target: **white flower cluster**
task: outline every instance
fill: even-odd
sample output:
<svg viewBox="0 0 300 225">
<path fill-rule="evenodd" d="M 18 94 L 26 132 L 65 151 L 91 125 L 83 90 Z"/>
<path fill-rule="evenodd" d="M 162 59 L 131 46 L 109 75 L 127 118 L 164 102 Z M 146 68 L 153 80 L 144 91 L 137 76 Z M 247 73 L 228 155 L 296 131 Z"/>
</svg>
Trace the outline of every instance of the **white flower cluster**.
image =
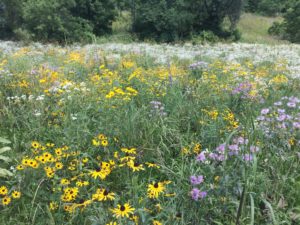
<svg viewBox="0 0 300 225">
<path fill-rule="evenodd" d="M 26 100 L 29 101 L 43 101 L 45 99 L 45 95 L 41 95 L 37 96 L 32 95 L 26 96 L 28 95 L 23 95 L 19 96 L 15 96 L 7 97 L 6 99 L 10 101 L 12 101 L 16 103 L 23 101 L 21 100 L 26 101 Z"/>
<path fill-rule="evenodd" d="M 85 53 L 85 60 L 91 59 L 98 59 L 100 54 L 105 52 L 106 58 L 119 58 L 123 54 L 129 53 L 145 55 L 156 58 L 157 61 L 161 63 L 169 63 L 172 58 L 195 60 L 203 59 L 210 60 L 218 59 L 233 62 L 238 62 L 245 59 L 250 59 L 255 63 L 259 63 L 267 61 L 271 62 L 275 62 L 283 60 L 287 62 L 289 69 L 294 77 L 300 77 L 300 45 L 294 44 L 271 45 L 261 44 L 232 43 L 230 44 L 220 43 L 213 45 L 194 45 L 190 44 L 180 45 L 158 44 L 138 43 L 123 44 L 119 43 L 110 43 L 94 45 L 78 46 L 69 46 L 65 48 L 59 47 L 58 46 L 54 48 L 53 45 L 44 45 L 37 43 L 35 43 L 29 46 L 31 53 L 41 59 L 40 55 L 42 55 L 46 52 L 52 50 L 59 54 L 67 54 L 71 51 L 79 51 Z M 22 47 L 19 43 L 11 42 L 0 42 L 0 50 L 5 56 L 19 51 Z"/>
</svg>

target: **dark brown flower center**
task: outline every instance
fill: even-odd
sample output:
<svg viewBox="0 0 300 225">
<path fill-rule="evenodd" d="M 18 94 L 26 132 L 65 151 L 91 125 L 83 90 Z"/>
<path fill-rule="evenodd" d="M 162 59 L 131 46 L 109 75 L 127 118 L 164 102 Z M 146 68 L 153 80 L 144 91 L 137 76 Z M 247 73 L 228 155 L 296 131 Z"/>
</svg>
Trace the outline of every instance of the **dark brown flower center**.
<svg viewBox="0 0 300 225">
<path fill-rule="evenodd" d="M 138 167 L 140 164 L 137 162 L 135 162 L 134 165 L 134 167 Z"/>
<path fill-rule="evenodd" d="M 155 183 L 154 186 L 156 188 L 160 187 L 159 186 L 158 183 Z"/>
<path fill-rule="evenodd" d="M 122 205 L 120 208 L 121 211 L 125 211 L 125 206 Z"/>
<path fill-rule="evenodd" d="M 181 213 L 179 211 L 176 215 L 177 218 L 181 218 Z"/>
<path fill-rule="evenodd" d="M 106 190 L 103 192 L 103 195 L 107 196 L 109 192 Z"/>
</svg>

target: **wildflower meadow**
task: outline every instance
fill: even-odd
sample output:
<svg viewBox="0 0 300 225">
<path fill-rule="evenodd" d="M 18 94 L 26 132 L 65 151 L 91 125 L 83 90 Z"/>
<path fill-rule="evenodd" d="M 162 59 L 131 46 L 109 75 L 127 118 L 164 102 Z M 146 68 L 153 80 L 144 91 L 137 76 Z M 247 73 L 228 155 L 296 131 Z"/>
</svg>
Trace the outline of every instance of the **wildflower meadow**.
<svg viewBox="0 0 300 225">
<path fill-rule="evenodd" d="M 7 225 L 207 225 L 219 225 L 300 224 L 300 48 L 296 45 L 271 46 L 251 44 L 226 44 L 190 46 L 178 46 L 139 44 L 111 44 L 62 47 L 58 46 L 35 44 L 23 47 L 11 42 L 0 42 L 0 225 Z"/>
</svg>

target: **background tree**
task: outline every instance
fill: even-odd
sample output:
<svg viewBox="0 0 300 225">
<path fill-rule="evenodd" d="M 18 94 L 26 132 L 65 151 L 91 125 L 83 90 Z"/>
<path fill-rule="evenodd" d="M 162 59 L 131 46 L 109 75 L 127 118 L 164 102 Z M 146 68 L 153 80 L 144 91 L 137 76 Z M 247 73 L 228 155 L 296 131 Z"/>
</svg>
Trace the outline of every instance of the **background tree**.
<svg viewBox="0 0 300 225">
<path fill-rule="evenodd" d="M 13 37 L 14 33 L 14 30 L 18 28 L 20 25 L 22 21 L 22 0 L 0 0 L 0 38 L 9 38 Z"/>
<path fill-rule="evenodd" d="M 102 35 L 106 33 L 110 33 L 111 31 L 111 26 L 114 19 L 116 15 L 116 5 L 114 0 L 75 0 L 75 5 L 71 10 L 72 15 L 77 18 L 78 17 L 88 21 L 93 28 L 93 33 L 96 35 Z M 120 1 L 119 5 L 123 7 L 125 6 L 124 4 L 120 4 L 124 1 Z"/>
<path fill-rule="evenodd" d="M 284 21 L 283 23 L 284 29 L 286 33 L 287 39 L 289 39 L 291 42 L 300 43 L 300 3 L 299 1 L 294 3 L 291 8 L 289 8 L 287 12 L 284 16 Z"/>
<path fill-rule="evenodd" d="M 241 4 L 242 0 L 140 0 L 136 2 L 136 7 L 134 11 L 135 17 L 133 24 L 133 31 L 137 33 L 141 38 L 152 37 L 157 40 L 171 41 L 188 37 L 189 36 L 194 33 L 199 33 L 204 30 L 211 31 L 218 35 L 222 36 L 226 34 L 222 27 L 223 22 L 225 17 L 228 16 L 232 22 L 232 30 L 233 30 L 239 17 L 241 9 Z"/>
</svg>

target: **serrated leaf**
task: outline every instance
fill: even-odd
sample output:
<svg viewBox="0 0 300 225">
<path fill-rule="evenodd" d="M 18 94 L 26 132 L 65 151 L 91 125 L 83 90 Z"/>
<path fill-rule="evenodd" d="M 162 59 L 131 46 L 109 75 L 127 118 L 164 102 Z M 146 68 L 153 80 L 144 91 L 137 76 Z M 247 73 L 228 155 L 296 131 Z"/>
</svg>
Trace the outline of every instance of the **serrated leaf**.
<svg viewBox="0 0 300 225">
<path fill-rule="evenodd" d="M 1 143 L 10 144 L 12 142 L 7 139 L 0 137 L 0 141 Z"/>
<path fill-rule="evenodd" d="M 4 177 L 13 176 L 13 175 L 14 174 L 9 171 L 5 169 L 0 168 L 0 177 Z"/>
<path fill-rule="evenodd" d="M 10 151 L 12 149 L 9 147 L 2 147 L 4 148 L 0 148 L 0 154 L 1 154 L 7 151 Z"/>
<path fill-rule="evenodd" d="M 0 160 L 2 160 L 6 162 L 11 162 L 11 159 L 8 157 L 0 155 Z"/>
</svg>

